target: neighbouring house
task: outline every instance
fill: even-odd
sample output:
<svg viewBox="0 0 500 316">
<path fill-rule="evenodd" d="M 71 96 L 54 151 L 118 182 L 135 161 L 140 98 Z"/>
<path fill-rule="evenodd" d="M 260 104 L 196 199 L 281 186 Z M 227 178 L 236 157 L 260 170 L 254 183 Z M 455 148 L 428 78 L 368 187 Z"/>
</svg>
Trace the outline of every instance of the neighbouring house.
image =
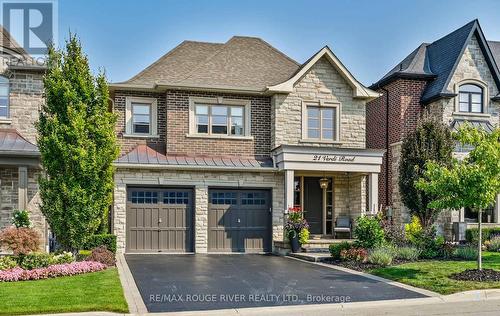
<svg viewBox="0 0 500 316">
<path fill-rule="evenodd" d="M 395 222 L 404 223 L 410 220 L 408 211 L 402 203 L 398 186 L 398 178 L 399 158 L 402 142 L 406 134 L 415 129 L 418 121 L 425 117 L 429 117 L 439 120 L 455 129 L 467 121 L 475 126 L 489 130 L 499 125 L 500 89 L 500 42 L 487 41 L 482 31 L 478 20 L 474 20 L 455 31 L 431 43 L 424 43 L 420 45 L 370 88 L 382 94 L 379 98 L 369 102 L 367 106 L 367 148 L 386 149 L 379 184 L 379 201 L 385 207 L 390 207 Z M 452 223 L 467 222 L 472 227 L 477 221 L 477 214 L 468 209 L 454 212 L 443 212 L 438 221 L 440 231 L 451 239 Z M 500 224 L 500 195 L 496 204 L 484 213 L 483 221 L 491 225 Z M 467 149 L 457 146 L 455 156 L 466 155 Z"/>
<path fill-rule="evenodd" d="M 15 209 L 28 210 L 31 214 L 32 223 L 42 238 L 44 246 L 47 242 L 47 224 L 39 208 L 40 198 L 39 198 L 37 178 L 41 171 L 40 160 L 40 154 L 36 145 L 36 130 L 35 125 L 43 99 L 43 85 L 42 78 L 45 67 L 41 66 L 19 46 L 4 29 L 0 27 L 0 123 L 0 229 L 12 225 L 12 216 Z"/>
<path fill-rule="evenodd" d="M 114 110 L 118 117 L 116 130 L 121 146 L 121 156 L 116 162 L 112 231 L 117 234 L 119 252 L 274 252 L 284 240 L 284 223 L 288 207 L 299 206 L 303 208 L 313 238 L 332 237 L 337 218 L 353 220 L 363 214 L 374 213 L 378 208 L 378 181 L 384 150 L 366 148 L 366 104 L 380 95 L 358 82 L 328 47 L 324 47 L 304 63 L 299 64 L 259 38 L 235 36 L 225 43 L 183 42 L 128 81 L 109 84 Z"/>
</svg>

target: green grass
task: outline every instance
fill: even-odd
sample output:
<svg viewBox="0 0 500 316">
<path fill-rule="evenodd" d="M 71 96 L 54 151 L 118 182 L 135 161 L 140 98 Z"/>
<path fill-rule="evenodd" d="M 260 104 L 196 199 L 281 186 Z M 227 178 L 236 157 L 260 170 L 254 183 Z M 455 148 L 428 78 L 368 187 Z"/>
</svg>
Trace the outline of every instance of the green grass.
<svg viewBox="0 0 500 316">
<path fill-rule="evenodd" d="M 102 271 L 79 275 L 42 280 L 30 281 L 24 281 L 8 283 L 0 283 L 0 315 L 52 313 L 94 311 L 99 311 L 128 312 L 127 304 L 124 297 L 116 267 Z"/>
<path fill-rule="evenodd" d="M 450 294 L 463 291 L 481 289 L 500 288 L 500 282 L 486 282 L 458 281 L 449 278 L 449 275 L 469 269 L 473 269 L 477 268 L 477 261 L 445 261 L 433 260 L 431 261 L 415 262 L 371 270 L 370 273 L 389 279 L 417 287 L 427 289 L 442 294 Z M 483 268 L 500 270 L 500 253 L 483 252 Z"/>
</svg>

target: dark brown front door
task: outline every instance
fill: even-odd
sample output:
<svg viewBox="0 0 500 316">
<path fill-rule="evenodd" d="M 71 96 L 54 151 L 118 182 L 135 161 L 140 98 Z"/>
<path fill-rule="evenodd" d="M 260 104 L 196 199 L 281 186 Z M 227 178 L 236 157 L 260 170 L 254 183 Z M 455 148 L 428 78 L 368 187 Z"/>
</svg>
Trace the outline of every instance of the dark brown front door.
<svg viewBox="0 0 500 316">
<path fill-rule="evenodd" d="M 271 252 L 271 224 L 270 201 L 270 192 L 266 190 L 234 190 L 212 189 L 209 190 L 208 243 L 208 250 L 211 252 Z"/>
<path fill-rule="evenodd" d="M 323 234 L 323 193 L 320 187 L 319 182 L 319 178 L 313 177 L 304 177 L 304 204 L 303 209 L 304 213 L 304 217 L 310 225 L 310 234 Z"/>
<path fill-rule="evenodd" d="M 193 252 L 192 233 L 193 212 L 192 189 L 154 188 L 129 188 L 127 195 L 127 229 L 126 244 L 127 252 Z"/>
</svg>

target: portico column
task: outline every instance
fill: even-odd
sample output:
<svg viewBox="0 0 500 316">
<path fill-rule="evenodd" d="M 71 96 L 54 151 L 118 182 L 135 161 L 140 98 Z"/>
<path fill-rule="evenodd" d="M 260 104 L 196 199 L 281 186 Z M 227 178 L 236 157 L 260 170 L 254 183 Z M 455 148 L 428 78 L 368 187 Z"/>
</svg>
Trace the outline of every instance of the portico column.
<svg viewBox="0 0 500 316">
<path fill-rule="evenodd" d="M 19 210 L 23 210 L 27 209 L 28 203 L 28 168 L 25 166 L 21 166 L 19 167 L 18 168 L 18 208 Z"/>
<path fill-rule="evenodd" d="M 285 210 L 289 210 L 287 209 L 294 206 L 294 170 L 285 170 Z"/>
<path fill-rule="evenodd" d="M 369 204 L 368 202 L 369 207 L 368 212 L 370 214 L 376 214 L 378 211 L 378 206 L 379 208 L 378 201 L 378 184 L 379 180 L 378 177 L 378 173 L 370 173 L 368 177 L 368 187 L 368 198 Z"/>
</svg>

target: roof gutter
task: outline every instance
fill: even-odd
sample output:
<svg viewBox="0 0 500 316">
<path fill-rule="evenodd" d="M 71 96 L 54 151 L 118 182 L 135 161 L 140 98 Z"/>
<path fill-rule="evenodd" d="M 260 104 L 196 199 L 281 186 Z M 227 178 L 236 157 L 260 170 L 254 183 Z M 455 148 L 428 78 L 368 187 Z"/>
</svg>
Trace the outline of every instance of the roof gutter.
<svg viewBox="0 0 500 316">
<path fill-rule="evenodd" d="M 216 171 L 249 172 L 278 172 L 278 169 L 274 167 L 254 167 L 240 168 L 236 167 L 214 166 L 180 165 L 149 164 L 142 164 L 126 163 L 114 162 L 113 165 L 118 169 L 143 169 L 166 170 L 174 170 L 197 171 Z"/>
<path fill-rule="evenodd" d="M 126 90 L 146 91 L 163 92 L 169 90 L 196 91 L 201 91 L 221 93 L 231 93 L 235 94 L 256 95 L 268 95 L 270 94 L 267 89 L 265 90 L 256 90 L 251 88 L 245 87 L 214 86 L 197 86 L 193 85 L 187 86 L 188 85 L 165 84 L 158 83 L 142 85 L 140 84 L 114 83 L 108 83 L 109 91 Z"/>
</svg>

